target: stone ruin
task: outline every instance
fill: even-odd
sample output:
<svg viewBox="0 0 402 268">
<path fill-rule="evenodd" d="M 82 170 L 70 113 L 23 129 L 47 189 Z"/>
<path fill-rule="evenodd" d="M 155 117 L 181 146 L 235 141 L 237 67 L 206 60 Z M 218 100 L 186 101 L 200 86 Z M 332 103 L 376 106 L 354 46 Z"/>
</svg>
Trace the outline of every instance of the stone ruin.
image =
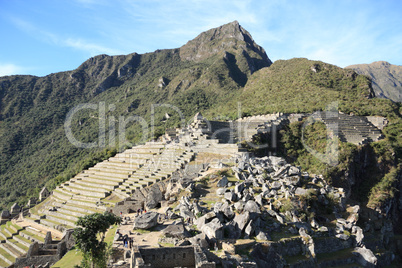
<svg viewBox="0 0 402 268">
<path fill-rule="evenodd" d="M 293 254 L 322 254 L 323 250 L 355 248 L 357 256 L 352 258 L 350 262 L 375 262 L 370 252 L 372 245 L 364 242 L 364 232 L 356 225 L 353 219 L 337 218 L 337 227 L 333 230 L 329 229 L 318 220 L 305 224 L 292 212 L 283 213 L 276 208 L 273 200 L 306 194 L 306 190 L 300 186 L 300 179 L 304 176 L 297 167 L 291 166 L 279 158 L 272 157 L 261 159 L 248 157 L 237 143 L 246 140 L 250 140 L 254 135 L 277 132 L 287 122 L 299 121 L 307 115 L 291 115 L 277 114 L 249 117 L 227 122 L 207 120 L 198 112 L 192 123 L 185 128 L 167 132 L 162 142 L 150 142 L 127 150 L 82 172 L 69 181 L 59 186 L 51 194 L 45 187 L 41 190 L 38 201 L 46 203 L 39 213 L 24 213 L 24 220 L 43 225 L 52 230 L 61 231 L 74 228 L 77 218 L 91 213 L 111 210 L 116 214 L 123 210 L 128 213 L 132 207 L 146 207 L 150 209 L 160 206 L 167 208 L 174 201 L 173 194 L 179 188 L 192 192 L 195 184 L 181 179 L 186 165 L 199 153 L 214 153 L 224 155 L 231 159 L 237 158 L 237 163 L 233 170 L 238 181 L 235 185 L 223 177 L 219 182 L 216 194 L 223 200 L 214 204 L 212 211 L 207 211 L 203 205 L 183 198 L 175 209 L 165 209 L 170 218 L 194 218 L 201 213 L 195 224 L 202 233 L 194 237 L 185 237 L 192 246 L 195 252 L 208 246 L 210 242 L 222 239 L 229 233 L 230 239 L 254 236 L 265 243 L 248 246 L 253 247 L 256 260 L 269 247 L 276 249 L 278 254 L 285 252 L 291 247 L 296 249 Z M 387 123 L 385 118 L 354 117 L 340 114 L 331 123 L 323 115 L 318 119 L 327 124 L 339 123 L 340 127 L 340 137 L 347 141 L 360 144 L 381 138 L 381 133 L 375 126 L 382 127 Z M 268 207 L 267 214 L 275 221 L 272 231 L 287 225 L 293 226 L 289 230 L 302 238 L 287 240 L 281 245 L 270 242 L 270 232 L 261 228 L 262 219 L 254 216 L 264 211 L 264 207 Z M 332 193 L 339 201 L 339 211 L 345 208 L 345 192 L 330 187 L 319 177 L 313 177 L 314 182 L 324 185 L 319 191 L 319 201 L 325 203 L 327 193 Z M 0 233 L 1 247 L 12 243 L 25 233 L 14 227 L 8 227 Z M 49 249 L 38 244 L 29 248 L 31 255 L 25 250 L 21 249 L 14 257 L 31 256 L 34 251 L 38 254 L 63 251 L 53 246 Z M 14 204 L 10 212 L 4 210 L 0 216 L 3 225 L 22 210 L 18 204 Z M 254 266 L 244 260 L 239 262 L 229 257 L 218 261 L 224 264 L 234 264 Z M 152 253 L 139 250 L 145 265 L 152 262 Z M 117 203 L 116 208 L 107 206 L 116 203 L 108 203 L 107 196 L 117 196 L 122 201 Z M 324 244 L 312 236 L 311 230 L 325 234 Z M 219 248 L 225 247 L 229 252 L 234 246 L 226 242 L 218 244 Z M 263 191 L 257 195 L 253 187 L 260 187 Z M 6 260 L 11 265 L 10 260 L 0 253 L 0 259 Z M 269 174 L 271 179 L 261 178 L 264 173 Z M 28 208 L 37 202 L 30 200 Z M 216 167 L 223 168 L 223 162 Z M 325 248 L 325 243 L 332 246 Z M 353 133 L 360 136 L 352 137 Z M 175 244 L 180 244 L 180 238 Z M 13 247 L 19 247 L 17 242 Z M 196 171 L 193 178 L 198 176 Z M 340 123 L 345 120 L 347 124 Z M 260 258 L 262 265 L 264 260 Z"/>
<path fill-rule="evenodd" d="M 198 246 L 185 246 L 181 247 L 152 248 L 134 248 L 132 256 L 132 268 L 143 268 L 147 267 L 158 268 L 173 268 L 177 267 L 200 268 L 216 268 L 216 263 L 207 261 L 205 254 L 202 251 Z"/>
<path fill-rule="evenodd" d="M 50 194 L 50 193 L 47 189 L 46 187 L 43 187 L 39 194 L 39 201 L 42 201 L 46 199 Z"/>
<path fill-rule="evenodd" d="M 361 116 L 347 115 L 340 112 L 317 112 L 313 114 L 285 114 L 281 113 L 253 116 L 241 118 L 233 121 L 224 121 L 208 120 L 203 117 L 201 113 L 197 113 L 194 117 L 193 122 L 184 128 L 172 129 L 167 130 L 166 134 L 161 139 L 166 142 L 178 142 L 191 143 L 196 140 L 217 140 L 222 144 L 234 144 L 252 140 L 253 136 L 261 134 L 264 135 L 276 133 L 285 125 L 292 122 L 299 121 L 307 117 L 311 117 L 316 120 L 324 122 L 328 128 L 337 127 L 336 131 L 341 141 L 352 143 L 357 145 L 379 140 L 383 138 L 381 131 L 388 122 L 386 118 L 378 116 Z"/>
<path fill-rule="evenodd" d="M 11 217 L 11 215 L 9 211 L 7 210 L 3 210 L 0 215 L 0 224 L 3 224 L 7 222 Z"/>
</svg>

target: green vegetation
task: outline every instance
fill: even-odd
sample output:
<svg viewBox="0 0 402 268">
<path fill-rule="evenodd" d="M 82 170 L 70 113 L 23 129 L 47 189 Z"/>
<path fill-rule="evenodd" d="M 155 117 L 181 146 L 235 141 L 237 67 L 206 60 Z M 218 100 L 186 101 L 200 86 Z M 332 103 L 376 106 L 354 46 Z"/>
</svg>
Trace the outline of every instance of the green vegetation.
<svg viewBox="0 0 402 268">
<path fill-rule="evenodd" d="M 371 187 L 368 205 L 368 207 L 373 208 L 380 206 L 391 198 L 393 198 L 396 192 L 397 192 L 396 185 L 396 184 L 398 180 L 398 173 L 401 174 L 401 170 L 402 166 L 401 165 L 397 168 L 392 168 L 390 172 L 385 175 L 372 189 Z"/>
<path fill-rule="evenodd" d="M 73 248 L 64 255 L 62 259 L 61 259 L 56 263 L 51 267 L 54 267 L 73 268 L 77 266 L 81 263 L 82 259 L 82 253 L 79 251 Z"/>
<path fill-rule="evenodd" d="M 81 264 L 82 267 L 97 267 L 102 268 L 107 266 L 107 261 L 111 253 L 111 244 L 108 244 L 105 240 L 107 230 L 113 225 L 120 224 L 121 218 L 111 213 L 105 212 L 104 214 L 96 213 L 79 218 L 77 222 L 78 227 L 74 229 L 73 236 L 76 243 L 76 246 L 82 253 L 83 258 Z"/>
</svg>

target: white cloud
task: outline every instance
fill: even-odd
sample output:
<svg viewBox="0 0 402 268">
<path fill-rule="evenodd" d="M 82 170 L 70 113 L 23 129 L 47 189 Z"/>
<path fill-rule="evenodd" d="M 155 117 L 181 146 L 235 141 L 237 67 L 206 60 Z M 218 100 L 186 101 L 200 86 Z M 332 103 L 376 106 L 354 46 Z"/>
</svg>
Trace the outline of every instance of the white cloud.
<svg viewBox="0 0 402 268">
<path fill-rule="evenodd" d="M 47 43 L 59 46 L 68 47 L 76 49 L 88 53 L 89 56 L 93 56 L 99 54 L 119 54 L 120 52 L 119 50 L 106 47 L 98 44 L 92 43 L 80 38 L 67 37 L 63 37 L 40 28 L 29 22 L 15 17 L 12 20 L 16 26 L 28 34 L 41 41 Z M 91 2 L 89 1 L 83 1 L 86 2 Z"/>
<path fill-rule="evenodd" d="M 92 56 L 100 54 L 117 54 L 122 53 L 118 50 L 109 48 L 99 45 L 88 42 L 84 40 L 78 39 L 69 38 L 65 40 L 62 40 L 59 42 L 68 47 L 69 47 L 84 51 L 88 53 Z"/>
<path fill-rule="evenodd" d="M 25 69 L 21 67 L 14 64 L 6 63 L 0 63 L 0 76 L 13 75 L 23 73 L 21 72 Z"/>
</svg>

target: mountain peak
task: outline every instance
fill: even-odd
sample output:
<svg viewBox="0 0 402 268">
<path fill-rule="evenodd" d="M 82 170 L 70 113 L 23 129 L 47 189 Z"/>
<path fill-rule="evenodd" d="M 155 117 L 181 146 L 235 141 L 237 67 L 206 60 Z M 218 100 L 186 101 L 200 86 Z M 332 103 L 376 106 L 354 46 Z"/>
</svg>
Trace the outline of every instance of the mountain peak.
<svg viewBox="0 0 402 268">
<path fill-rule="evenodd" d="M 187 42 L 188 43 L 180 48 L 180 55 L 183 60 L 196 61 L 200 61 L 223 52 L 227 52 L 235 54 L 244 54 L 245 52 L 252 58 L 256 58 L 263 61 L 265 66 L 271 65 L 272 63 L 266 54 L 265 50 L 255 42 L 249 33 L 240 25 L 238 21 L 235 21 L 228 23 L 201 33 L 194 39 Z"/>
</svg>

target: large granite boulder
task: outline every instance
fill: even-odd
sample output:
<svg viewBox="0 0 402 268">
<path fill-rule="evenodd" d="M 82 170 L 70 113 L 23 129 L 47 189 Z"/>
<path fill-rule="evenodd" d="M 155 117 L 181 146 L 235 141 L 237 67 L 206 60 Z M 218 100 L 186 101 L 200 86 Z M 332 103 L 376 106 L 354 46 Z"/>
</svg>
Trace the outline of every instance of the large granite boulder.
<svg viewBox="0 0 402 268">
<path fill-rule="evenodd" d="M 145 204 L 148 209 L 152 209 L 157 207 L 160 202 L 160 201 L 164 200 L 164 196 L 159 187 L 155 184 L 154 184 L 151 188 L 146 198 L 146 202 Z"/>
<path fill-rule="evenodd" d="M 209 212 L 196 220 L 195 223 L 195 224 L 199 230 L 201 230 L 202 226 L 211 220 L 216 217 L 216 213 L 212 211 L 213 212 Z"/>
<path fill-rule="evenodd" d="M 242 231 L 243 230 L 239 229 L 238 224 L 232 220 L 232 221 L 226 224 L 224 228 L 225 232 L 225 236 L 230 239 L 238 239 L 241 237 Z"/>
<path fill-rule="evenodd" d="M 184 219 L 193 218 L 194 218 L 194 216 L 192 212 L 191 211 L 188 206 L 184 205 L 181 205 L 180 208 L 180 216 L 184 218 Z"/>
<path fill-rule="evenodd" d="M 237 225 L 240 230 L 243 230 L 248 223 L 250 219 L 250 213 L 247 211 L 241 214 L 236 215 L 233 220 Z"/>
<path fill-rule="evenodd" d="M 259 240 L 271 240 L 271 237 L 266 233 L 260 230 L 259 230 L 256 235 L 256 239 Z"/>
<path fill-rule="evenodd" d="M 216 194 L 219 196 L 224 195 L 226 191 L 226 188 L 219 188 L 216 190 Z"/>
<path fill-rule="evenodd" d="M 226 176 L 223 176 L 217 183 L 217 187 L 226 187 L 228 183 L 228 180 Z"/>
<path fill-rule="evenodd" d="M 248 200 L 245 205 L 243 210 L 251 213 L 253 212 L 256 213 L 260 213 L 260 210 L 258 204 L 256 202 L 252 200 Z"/>
<path fill-rule="evenodd" d="M 245 186 L 244 182 L 241 183 L 236 185 L 235 187 L 235 191 L 236 195 L 238 193 L 240 193 L 244 190 Z"/>
<path fill-rule="evenodd" d="M 177 238 L 181 240 L 187 237 L 191 237 L 191 235 L 184 226 L 183 222 L 181 221 L 175 221 L 175 222 L 168 226 L 162 231 L 163 233 L 166 237 Z"/>
<path fill-rule="evenodd" d="M 356 247 L 358 248 L 354 248 L 354 252 L 353 253 L 356 257 L 359 264 L 360 264 L 364 267 L 376 267 L 377 265 L 377 259 L 376 257 L 371 250 L 364 247 Z"/>
<path fill-rule="evenodd" d="M 248 237 L 252 235 L 254 233 L 255 229 L 254 225 L 255 227 L 255 225 L 253 220 L 250 220 L 250 221 L 246 227 L 244 231 L 245 233 Z"/>
<path fill-rule="evenodd" d="M 213 220 L 205 224 L 201 227 L 201 231 L 210 239 L 214 238 L 218 239 L 222 239 L 223 237 L 223 226 L 219 220 L 218 218 L 214 218 Z"/>
<path fill-rule="evenodd" d="M 236 201 L 237 197 L 237 195 L 233 192 L 227 192 L 225 193 L 224 194 L 224 198 L 229 201 L 233 202 Z"/>
<path fill-rule="evenodd" d="M 277 190 L 281 188 L 282 184 L 278 181 L 273 181 L 275 182 L 272 182 L 270 186 L 273 190 Z"/>
<path fill-rule="evenodd" d="M 295 194 L 298 195 L 303 195 L 307 194 L 308 190 L 300 187 L 296 188 Z"/>
<path fill-rule="evenodd" d="M 288 175 L 291 176 L 300 175 L 300 169 L 294 166 L 290 166 L 288 170 Z"/>
<path fill-rule="evenodd" d="M 226 218 L 230 220 L 231 219 L 235 216 L 235 214 L 232 208 L 232 206 L 227 206 L 222 209 L 223 214 Z"/>
<path fill-rule="evenodd" d="M 197 245 L 201 247 L 202 248 L 208 248 L 209 245 L 207 239 L 206 241 L 206 237 L 204 233 L 201 233 L 197 235 L 188 239 L 188 240 L 192 245 L 197 246 Z"/>
<path fill-rule="evenodd" d="M 134 229 L 149 229 L 157 225 L 158 213 L 154 212 L 147 212 L 147 213 L 140 215 L 139 216 L 135 218 L 133 226 Z"/>
</svg>

